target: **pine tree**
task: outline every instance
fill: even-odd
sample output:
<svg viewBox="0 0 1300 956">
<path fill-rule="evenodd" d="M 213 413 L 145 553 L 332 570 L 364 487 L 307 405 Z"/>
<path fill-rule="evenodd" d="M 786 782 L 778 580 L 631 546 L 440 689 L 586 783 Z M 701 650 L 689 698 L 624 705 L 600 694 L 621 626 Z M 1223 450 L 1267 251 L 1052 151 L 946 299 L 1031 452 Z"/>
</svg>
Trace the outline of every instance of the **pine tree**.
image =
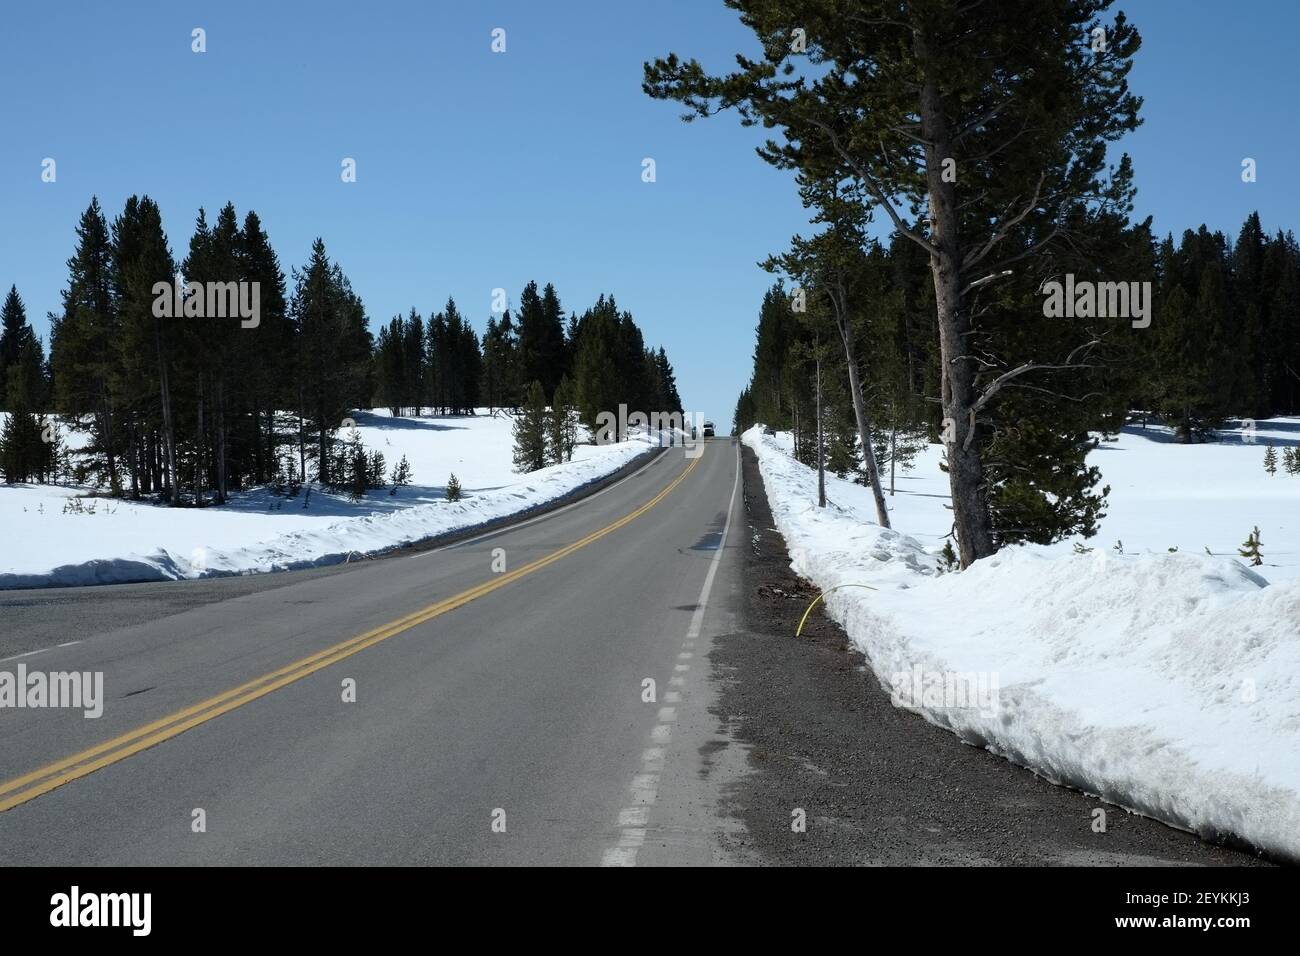
<svg viewBox="0 0 1300 956">
<path fill-rule="evenodd" d="M 1286 473 L 1293 475 L 1300 474 L 1300 450 L 1290 446 L 1285 446 L 1283 452 L 1283 468 Z"/>
<path fill-rule="evenodd" d="M 267 475 L 278 470 L 280 437 L 277 432 L 277 411 L 294 408 L 294 332 L 288 312 L 286 280 L 278 258 L 256 212 L 250 210 L 245 216 L 240 235 L 239 257 L 244 279 L 258 284 L 259 322 L 255 328 L 238 328 L 236 359 L 240 366 L 240 429 L 245 436 L 242 457 L 235 460 L 235 472 L 257 484 L 264 481 Z"/>
<path fill-rule="evenodd" d="M 518 315 L 518 325 L 520 374 L 524 382 L 539 381 L 548 402 L 565 370 L 565 343 L 562 310 L 554 287 L 548 283 L 542 293 L 538 294 L 536 282 L 530 281 L 521 294 Z"/>
<path fill-rule="evenodd" d="M 584 315 L 579 327 L 574 383 L 580 419 L 597 443 L 609 440 L 620 440 L 622 435 L 598 435 L 597 423 L 602 412 L 616 414 L 621 397 L 625 399 L 617 369 L 617 347 L 618 323 L 617 310 L 612 300 L 602 295 L 595 306 Z"/>
<path fill-rule="evenodd" d="M 370 486 L 371 464 L 358 431 L 354 428 L 350 433 L 345 452 L 345 471 L 349 497 L 355 501 L 364 498 Z"/>
<path fill-rule="evenodd" d="M 0 409 L 9 408 L 9 389 L 8 380 L 9 368 L 32 361 L 36 363 L 37 376 L 26 381 L 18 398 L 29 408 L 43 408 L 46 400 L 45 390 L 43 349 L 27 319 L 24 305 L 15 286 L 11 286 L 0 312 Z"/>
<path fill-rule="evenodd" d="M 990 7 L 922 2 L 870 5 L 868 27 L 846 29 L 841 0 L 729 0 L 761 45 L 761 55 L 737 56 L 737 70 L 713 76 L 697 61 L 672 54 L 646 64 L 643 88 L 651 97 L 681 101 L 693 116 L 706 117 L 734 107 L 745 125 L 763 125 L 769 138 L 758 154 L 769 164 L 844 185 L 845 199 L 865 211 L 883 211 L 895 229 L 929 255 L 937 337 L 944 375 L 941 416 L 952 429 L 947 454 L 956 535 L 962 567 L 994 553 L 1016 524 L 997 520 L 994 496 L 1001 477 L 987 473 L 1004 449 L 991 448 L 991 416 L 1015 423 L 999 406 L 1010 382 L 1042 388 L 1033 411 L 1040 430 L 1053 428 L 1068 398 L 1048 400 L 1062 389 L 1035 372 L 1082 364 L 1076 350 L 1092 339 L 1091 323 L 1031 323 L 1042 341 L 1027 338 L 1020 304 L 985 323 L 984 311 L 998 295 L 993 280 L 1007 278 L 1027 305 L 1037 285 L 1067 258 L 1107 248 L 1108 228 L 1132 206 L 1132 170 L 1126 156 L 1109 167 L 1107 145 L 1138 125 L 1141 100 L 1128 91 L 1127 76 L 1141 39 L 1122 13 L 1103 25 L 1104 1 L 1083 3 L 1006 0 Z M 1079 500 L 1096 480 L 1076 453 L 1065 465 L 1078 471 L 1068 491 Z M 1081 430 L 1070 420 L 1057 438 L 1039 444 L 1079 449 Z M 1089 23 L 1105 29 L 1105 48 L 1094 49 Z M 788 37 L 797 26 L 807 49 L 793 49 Z M 1013 498 L 1027 499 L 1034 484 L 1021 481 Z M 1039 492 L 1039 508 L 1050 504 L 1050 493 Z M 1075 383 L 1087 395 L 1086 372 Z"/>
<path fill-rule="evenodd" d="M 1270 442 L 1266 447 L 1264 458 L 1264 470 L 1271 476 L 1276 474 L 1277 468 L 1277 454 L 1273 445 Z"/>
<path fill-rule="evenodd" d="M 1259 526 L 1255 526 L 1246 540 L 1239 549 L 1239 554 L 1242 558 L 1250 559 L 1250 566 L 1261 566 L 1263 563 L 1262 559 L 1260 533 Z"/>
<path fill-rule="evenodd" d="M 542 383 L 535 381 L 528 387 L 527 398 L 521 413 L 514 423 L 514 447 L 513 458 L 515 471 L 522 473 L 531 472 L 547 466 L 547 408 Z"/>
<path fill-rule="evenodd" d="M 406 378 L 407 365 L 405 352 L 406 322 L 401 315 L 394 317 L 387 327 L 381 327 L 376 340 L 375 366 L 376 380 L 376 399 L 380 405 L 387 407 L 393 418 L 401 416 L 408 393 Z"/>
<path fill-rule="evenodd" d="M 396 495 L 398 489 L 409 485 L 413 478 L 413 474 L 407 458 L 404 454 L 394 467 L 391 479 L 391 486 L 390 495 Z"/>
<path fill-rule="evenodd" d="M 385 458 L 381 451 L 376 450 L 371 453 L 369 461 L 367 483 L 368 487 L 372 489 L 379 489 L 384 486 L 386 466 Z"/>
<path fill-rule="evenodd" d="M 446 500 L 450 502 L 459 501 L 463 496 L 463 492 L 461 484 L 453 472 L 449 478 L 446 487 Z"/>
<path fill-rule="evenodd" d="M 331 451 L 334 435 L 348 411 L 365 403 L 369 399 L 372 344 L 363 308 L 340 269 L 328 259 L 323 241 L 317 238 L 307 265 L 295 275 L 295 286 L 290 309 L 297 346 L 295 409 L 298 415 L 300 460 L 306 462 L 308 441 L 313 439 L 318 478 L 324 485 L 346 482 L 346 474 L 335 477 L 330 473 Z"/>
<path fill-rule="evenodd" d="M 573 388 L 568 378 L 564 377 L 556 387 L 555 396 L 547 420 L 547 441 L 548 457 L 552 463 L 559 464 L 571 460 L 576 441 L 576 412 L 573 406 L 572 395 Z"/>
<path fill-rule="evenodd" d="M 68 261 L 69 279 L 63 294 L 63 312 L 51 318 L 51 352 L 55 406 L 78 430 L 89 430 L 91 439 L 82 456 L 85 470 L 95 472 L 115 492 L 120 490 L 119 461 L 121 441 L 117 431 L 117 417 L 112 386 L 115 346 L 121 332 L 112 297 L 112 250 L 108 225 L 97 199 L 93 198 L 77 226 L 78 247 Z"/>
<path fill-rule="evenodd" d="M 41 439 L 41 424 L 36 415 L 25 409 L 20 408 L 9 411 L 0 429 L 0 472 L 8 484 L 29 482 L 44 470 L 44 445 Z"/>
</svg>

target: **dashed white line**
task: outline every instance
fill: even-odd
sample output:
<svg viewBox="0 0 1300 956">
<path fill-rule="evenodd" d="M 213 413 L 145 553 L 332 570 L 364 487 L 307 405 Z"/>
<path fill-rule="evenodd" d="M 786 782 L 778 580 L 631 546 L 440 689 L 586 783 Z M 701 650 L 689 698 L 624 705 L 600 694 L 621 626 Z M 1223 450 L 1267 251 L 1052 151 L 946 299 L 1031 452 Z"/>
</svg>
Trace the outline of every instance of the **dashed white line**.
<svg viewBox="0 0 1300 956">
<path fill-rule="evenodd" d="M 665 755 L 664 745 L 671 741 L 673 724 L 676 720 L 676 706 L 663 706 L 658 712 L 656 725 L 651 732 L 652 745 L 642 753 L 643 771 L 634 775 L 630 788 L 632 806 L 622 809 L 618 815 L 619 838 L 615 846 L 606 849 L 602 857 L 602 866 L 636 866 L 637 851 L 645 843 L 650 807 L 655 802 Z M 694 657 L 689 651 L 701 632 L 704 616 L 720 559 L 724 552 L 740 480 L 740 451 L 737 445 L 735 478 L 726 517 L 717 548 L 712 557 L 692 617 L 679 659 L 686 661 Z M 684 687 L 683 673 L 690 671 L 690 664 L 674 664 L 675 675 L 669 681 L 671 686 Z M 675 690 L 664 694 L 664 704 L 677 704 L 681 699 L 681 694 Z"/>
</svg>

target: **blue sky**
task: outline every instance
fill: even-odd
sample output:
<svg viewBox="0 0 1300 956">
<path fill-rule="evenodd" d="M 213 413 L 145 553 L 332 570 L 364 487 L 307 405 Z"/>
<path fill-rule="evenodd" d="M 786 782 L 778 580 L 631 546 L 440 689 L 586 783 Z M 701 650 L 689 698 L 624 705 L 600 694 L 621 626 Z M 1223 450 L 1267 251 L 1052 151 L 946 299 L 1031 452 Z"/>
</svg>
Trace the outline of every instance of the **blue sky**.
<svg viewBox="0 0 1300 956">
<path fill-rule="evenodd" d="M 228 200 L 259 213 L 285 268 L 303 263 L 317 234 L 351 278 L 375 325 L 413 306 L 426 315 L 452 295 L 481 330 L 498 285 L 515 299 L 527 280 L 554 281 L 566 311 L 582 311 L 604 290 L 635 315 L 650 343 L 667 347 L 687 406 L 725 424 L 748 374 L 758 305 L 770 278 L 755 265 L 806 224 L 790 176 L 770 169 L 752 153 L 760 135 L 727 116 L 684 125 L 677 105 L 652 101 L 640 91 L 642 61 L 673 50 L 721 70 L 752 40 L 720 0 L 564 0 L 560 2 L 167 2 L 24 4 L 9 6 L 0 38 L 0 285 L 16 284 L 41 335 L 47 311 L 58 308 L 78 216 L 94 193 L 112 216 L 131 193 L 148 193 L 161 204 L 173 250 L 183 256 L 199 205 L 213 212 Z M 1234 234 L 1248 211 L 1260 209 L 1266 229 L 1300 227 L 1300 199 L 1292 176 L 1300 151 L 1294 45 L 1300 6 L 1280 0 L 1247 4 L 1142 0 L 1122 4 L 1145 38 L 1131 84 L 1145 99 L 1145 125 L 1123 143 L 1136 162 L 1139 215 L 1153 214 L 1159 233 L 1206 223 Z M 1247 155 L 1258 162 L 1258 183 L 1242 184 L 1239 164 Z M 358 182 L 344 185 L 339 176 L 343 157 L 357 160 Z M 191 53 L 192 28 L 207 30 L 208 53 Z M 57 183 L 39 180 L 44 157 L 57 159 Z M 504 27 L 508 51 L 492 54 L 490 32 Z M 644 157 L 656 160 L 657 182 L 641 182 Z"/>
</svg>

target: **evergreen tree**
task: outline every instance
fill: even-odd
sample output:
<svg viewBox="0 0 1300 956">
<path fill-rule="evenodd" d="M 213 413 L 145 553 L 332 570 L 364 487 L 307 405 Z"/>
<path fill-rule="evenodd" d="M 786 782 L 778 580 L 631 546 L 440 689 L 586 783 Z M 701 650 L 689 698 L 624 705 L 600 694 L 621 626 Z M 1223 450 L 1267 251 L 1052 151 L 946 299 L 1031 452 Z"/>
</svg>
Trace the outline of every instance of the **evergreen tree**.
<svg viewBox="0 0 1300 956">
<path fill-rule="evenodd" d="M 44 359 L 41 344 L 28 321 L 23 303 L 15 286 L 11 286 L 0 312 L 0 409 L 10 408 L 8 377 L 10 367 L 35 361 L 37 375 L 28 377 L 19 397 L 27 408 L 43 408 L 46 401 L 46 383 L 44 377 Z"/>
<path fill-rule="evenodd" d="M 554 287 L 548 283 L 540 296 L 535 282 L 529 281 L 521 295 L 518 316 L 518 344 L 521 381 L 541 383 L 544 393 L 549 401 L 559 380 L 565 373 L 565 346 L 562 310 Z"/>
<path fill-rule="evenodd" d="M 369 461 L 367 483 L 368 487 L 372 489 L 378 489 L 384 486 L 386 466 L 385 456 L 380 451 L 376 450 L 371 453 Z"/>
<path fill-rule="evenodd" d="M 257 284 L 259 307 L 258 324 L 252 328 L 239 327 L 235 335 L 237 347 L 234 358 L 240 378 L 237 432 L 241 437 L 241 446 L 234 468 L 241 481 L 262 482 L 279 468 L 281 436 L 277 429 L 277 411 L 294 407 L 294 332 L 288 312 L 286 280 L 277 255 L 257 213 L 251 210 L 245 216 L 239 235 L 239 257 L 244 281 Z"/>
<path fill-rule="evenodd" d="M 425 343 L 425 332 L 423 320 L 416 310 L 412 308 L 405 323 L 401 338 L 401 405 L 414 408 L 417 417 L 421 414 L 425 387 L 425 382 L 428 372 L 424 347 Z"/>
<path fill-rule="evenodd" d="M 77 249 L 68 261 L 69 279 L 63 294 L 63 314 L 51 316 L 51 349 L 55 408 L 70 419 L 73 428 L 90 431 L 91 439 L 83 454 L 83 468 L 98 473 L 116 494 L 121 490 L 118 462 L 120 444 L 112 385 L 115 353 L 120 330 L 111 291 L 112 253 L 108 224 L 96 199 L 92 200 L 77 225 Z"/>
<path fill-rule="evenodd" d="M 380 404 L 387 407 L 394 418 L 402 416 L 404 400 L 409 396 L 409 387 L 406 380 L 407 358 L 405 351 L 407 326 L 404 317 L 395 316 L 386 327 L 381 328 L 376 340 L 375 370 L 376 376 L 376 398 Z"/>
<path fill-rule="evenodd" d="M 572 395 L 573 387 L 569 379 L 565 376 L 556 387 L 555 395 L 547 421 L 547 440 L 549 459 L 556 464 L 571 461 L 577 437 L 576 414 Z"/>
<path fill-rule="evenodd" d="M 305 267 L 295 274 L 295 286 L 290 308 L 297 346 L 295 407 L 298 414 L 300 461 L 306 462 L 308 442 L 314 445 L 312 452 L 317 464 L 317 479 L 327 486 L 334 481 L 330 471 L 332 445 L 335 433 L 349 410 L 362 404 L 361 397 L 370 394 L 366 381 L 370 366 L 371 344 L 362 306 L 337 266 L 331 264 L 321 238 L 314 241 L 311 256 Z"/>
<path fill-rule="evenodd" d="M 750 388 L 746 387 L 739 396 L 733 418 L 732 435 L 739 435 L 753 427 L 757 420 L 753 397 Z"/>
<path fill-rule="evenodd" d="M 38 352 L 39 344 L 34 338 L 25 344 L 16 361 L 7 370 L 8 400 L 5 404 L 9 411 L 0 430 L 0 470 L 6 483 L 28 482 L 34 479 L 42 482 L 51 478 L 57 450 L 45 439 L 48 426 L 44 418 L 31 403 L 30 396 L 39 391 L 42 370 Z"/>
<path fill-rule="evenodd" d="M 414 477 L 406 455 L 403 455 L 399 461 L 394 467 L 391 479 L 391 486 L 390 495 L 396 495 L 398 489 L 409 485 Z"/>
<path fill-rule="evenodd" d="M 602 412 L 616 415 L 620 401 L 626 398 L 618 372 L 618 312 L 613 300 L 602 295 L 595 306 L 584 315 L 578 330 L 578 348 L 575 369 L 574 385 L 580 420 L 590 433 L 593 441 L 622 440 L 622 435 L 597 435 L 597 421 Z"/>
<path fill-rule="evenodd" d="M 1259 566 L 1263 564 L 1262 558 L 1260 534 L 1260 529 L 1256 525 L 1246 540 L 1239 549 L 1239 554 L 1242 558 L 1249 559 L 1250 566 Z"/>
<path fill-rule="evenodd" d="M 1014 525 L 1001 532 L 994 492 L 1014 474 L 988 475 L 988 462 L 998 460 L 988 422 L 1010 385 L 1038 384 L 1030 373 L 1082 364 L 1077 350 L 1089 343 L 1089 331 L 1061 322 L 1037 345 L 1006 321 L 983 322 L 985 304 L 997 297 L 996 280 L 1013 275 L 1023 297 L 1045 278 L 1049 257 L 1104 256 L 1109 225 L 1131 209 L 1131 166 L 1126 157 L 1108 168 L 1106 146 L 1137 126 L 1140 100 L 1129 92 L 1126 78 L 1141 39 L 1121 12 L 1111 23 L 1100 23 L 1108 0 L 1017 0 L 959 8 L 942 0 L 917 0 L 904 5 L 874 4 L 862 15 L 870 24 L 845 26 L 845 5 L 837 0 L 728 0 L 761 44 L 762 56 L 737 56 L 738 70 L 718 77 L 674 54 L 646 64 L 644 90 L 653 97 L 680 101 L 701 118 L 734 106 L 745 124 L 780 129 L 758 151 L 768 163 L 842 186 L 845 199 L 867 212 L 880 209 L 899 232 L 929 255 L 944 385 L 941 396 L 956 536 L 963 568 L 1014 537 Z M 1090 475 L 1073 456 L 1072 495 L 1086 513 Z M 1034 414 L 1039 428 L 1050 429 L 1066 398 L 1051 402 L 1043 394 Z M 1106 45 L 1094 50 L 1087 24 L 1105 29 Z M 1067 421 L 1058 440 L 1077 447 L 1075 422 Z M 798 29 L 807 48 L 794 48 L 788 39 Z M 1033 486 L 1022 481 L 1014 497 L 1028 496 Z"/>
<path fill-rule="evenodd" d="M 1276 474 L 1277 468 L 1277 454 L 1273 445 L 1270 442 L 1266 447 L 1264 458 L 1264 470 L 1271 476 Z"/>
<path fill-rule="evenodd" d="M 505 310 L 499 322 L 490 317 L 484 337 L 482 349 L 482 375 L 483 391 L 482 398 L 491 409 L 502 408 L 517 408 L 519 403 L 518 350 L 517 338 L 509 310 Z"/>
<path fill-rule="evenodd" d="M 453 472 L 449 478 L 447 483 L 445 492 L 447 501 L 452 502 L 459 501 L 463 496 L 463 492 L 461 484 Z"/>
<path fill-rule="evenodd" d="M 514 439 L 513 459 L 515 471 L 522 473 L 531 472 L 547 466 L 547 408 L 545 396 L 540 382 L 534 381 L 529 387 L 522 412 L 515 422 L 513 431 Z"/>
<path fill-rule="evenodd" d="M 680 413 L 684 411 L 683 404 L 678 391 L 674 369 L 669 361 L 664 348 L 660 346 L 654 355 L 653 360 L 658 380 L 661 398 L 655 409 L 657 411 L 676 412 Z"/>
</svg>

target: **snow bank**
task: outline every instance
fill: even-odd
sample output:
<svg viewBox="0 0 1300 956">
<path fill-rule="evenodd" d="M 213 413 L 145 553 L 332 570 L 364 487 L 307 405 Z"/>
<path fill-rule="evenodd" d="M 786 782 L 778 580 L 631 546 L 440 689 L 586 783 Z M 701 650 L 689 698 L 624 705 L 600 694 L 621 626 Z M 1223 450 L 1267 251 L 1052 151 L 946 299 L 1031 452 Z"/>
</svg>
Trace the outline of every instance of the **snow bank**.
<svg viewBox="0 0 1300 956">
<path fill-rule="evenodd" d="M 577 446 L 574 460 L 520 476 L 511 470 L 511 421 L 486 417 L 450 419 L 392 419 L 369 413 L 358 420 L 367 446 L 384 450 L 390 468 L 405 453 L 416 469 L 416 480 L 455 471 L 465 491 L 461 501 L 446 501 L 444 487 L 418 484 L 400 489 L 396 495 L 377 490 L 361 501 L 313 490 L 308 502 L 305 487 L 296 498 L 275 497 L 265 487 L 234 496 L 224 507 L 172 509 L 146 503 L 78 497 L 85 489 L 32 485 L 0 486 L 0 589 L 154 581 L 288 570 L 338 563 L 474 528 L 552 503 L 612 474 L 658 446 L 646 434 L 619 444 Z M 82 510 L 65 511 L 72 501 Z"/>
<path fill-rule="evenodd" d="M 863 583 L 879 590 L 846 587 L 827 596 L 827 608 L 864 653 L 894 702 L 1051 780 L 1212 839 L 1232 837 L 1282 856 L 1300 859 L 1300 579 L 1271 584 L 1235 559 L 1183 552 L 1125 555 L 1100 547 L 1086 555 L 1033 546 L 1009 549 L 958 574 L 942 574 L 935 553 L 914 538 L 878 527 L 861 488 L 827 477 L 834 508 L 815 508 L 816 473 L 792 460 L 782 439 L 751 429 L 742 440 L 756 451 L 776 526 L 788 543 L 794 570 L 821 588 Z"/>
</svg>

